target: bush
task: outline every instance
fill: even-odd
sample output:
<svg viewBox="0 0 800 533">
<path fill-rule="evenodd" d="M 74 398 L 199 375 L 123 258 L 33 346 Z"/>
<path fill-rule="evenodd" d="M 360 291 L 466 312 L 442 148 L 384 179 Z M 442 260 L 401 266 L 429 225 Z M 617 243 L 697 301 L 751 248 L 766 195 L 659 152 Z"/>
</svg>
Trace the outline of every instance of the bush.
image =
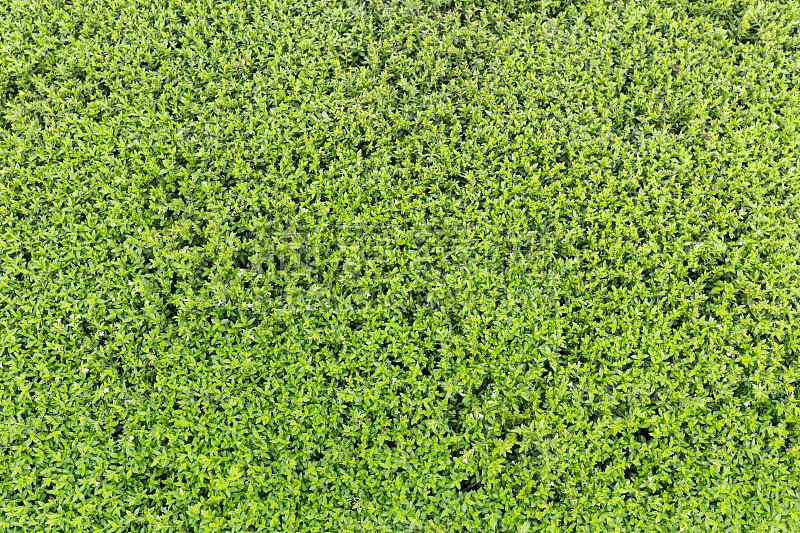
<svg viewBox="0 0 800 533">
<path fill-rule="evenodd" d="M 797 178 L 800 61 L 797 6 L 778 2 L 414 0 L 224 2 L 111 0 L 77 3 L 11 0 L 0 5 L 0 258 L 0 392 L 2 465 L 0 531 L 796 531 L 800 525 L 798 417 L 798 215 L 800 184 Z"/>
</svg>

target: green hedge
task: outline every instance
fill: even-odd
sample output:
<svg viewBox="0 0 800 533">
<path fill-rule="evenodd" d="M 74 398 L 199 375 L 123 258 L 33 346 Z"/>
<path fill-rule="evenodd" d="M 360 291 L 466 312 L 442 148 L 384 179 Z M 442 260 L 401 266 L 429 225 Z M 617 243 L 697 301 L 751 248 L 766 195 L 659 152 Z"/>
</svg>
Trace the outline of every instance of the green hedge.
<svg viewBox="0 0 800 533">
<path fill-rule="evenodd" d="M 76 2 L 7 0 L 0 10 L 0 531 L 560 532 L 565 531 L 796 531 L 800 528 L 799 335 L 800 86 L 800 8 L 792 2 L 760 1 L 343 0 L 243 2 L 110 0 Z"/>
</svg>

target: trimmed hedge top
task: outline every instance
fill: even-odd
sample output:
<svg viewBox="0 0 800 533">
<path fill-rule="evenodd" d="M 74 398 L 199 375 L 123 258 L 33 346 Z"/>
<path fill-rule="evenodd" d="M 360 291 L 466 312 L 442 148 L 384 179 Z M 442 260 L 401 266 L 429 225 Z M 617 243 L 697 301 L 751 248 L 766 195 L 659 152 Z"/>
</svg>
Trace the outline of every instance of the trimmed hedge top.
<svg viewBox="0 0 800 533">
<path fill-rule="evenodd" d="M 800 7 L 790 2 L 413 0 L 221 2 L 180 1 L 6 1 L 0 12 L 0 531 L 295 531 L 299 532 L 796 531 L 800 528 L 800 445 L 798 441 L 799 237 Z"/>
</svg>

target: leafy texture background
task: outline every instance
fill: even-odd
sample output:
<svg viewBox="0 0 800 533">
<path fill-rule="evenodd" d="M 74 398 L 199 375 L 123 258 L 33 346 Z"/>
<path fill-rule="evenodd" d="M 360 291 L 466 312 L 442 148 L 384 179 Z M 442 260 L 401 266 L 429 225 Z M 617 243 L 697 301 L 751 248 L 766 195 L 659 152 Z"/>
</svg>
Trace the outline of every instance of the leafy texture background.
<svg viewBox="0 0 800 533">
<path fill-rule="evenodd" d="M 800 9 L 791 2 L 412 0 L 220 2 L 176 1 L 8 2 L 0 12 L 0 531 L 797 531 L 800 525 L 798 418 L 798 273 Z"/>
</svg>

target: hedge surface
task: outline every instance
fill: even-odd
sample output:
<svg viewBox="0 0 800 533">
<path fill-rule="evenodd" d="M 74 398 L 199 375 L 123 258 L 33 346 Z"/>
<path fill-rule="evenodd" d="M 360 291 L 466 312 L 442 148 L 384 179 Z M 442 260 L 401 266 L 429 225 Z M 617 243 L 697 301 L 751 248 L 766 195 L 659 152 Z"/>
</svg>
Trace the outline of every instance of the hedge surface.
<svg viewBox="0 0 800 533">
<path fill-rule="evenodd" d="M 533 532 L 544 531 L 800 531 L 799 217 L 800 7 L 792 2 L 737 0 L 673 1 L 428 0 L 102 1 L 6 0 L 0 11 L 0 532 L 61 531 Z"/>
</svg>

